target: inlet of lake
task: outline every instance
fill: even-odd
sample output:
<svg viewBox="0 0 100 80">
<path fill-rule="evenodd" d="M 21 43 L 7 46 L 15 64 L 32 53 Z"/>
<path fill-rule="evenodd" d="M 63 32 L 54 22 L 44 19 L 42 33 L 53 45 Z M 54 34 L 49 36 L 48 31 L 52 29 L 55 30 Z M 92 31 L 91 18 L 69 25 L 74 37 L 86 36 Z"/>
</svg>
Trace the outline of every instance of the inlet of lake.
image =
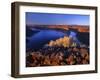
<svg viewBox="0 0 100 80">
<path fill-rule="evenodd" d="M 51 40 L 55 40 L 61 38 L 63 38 L 65 36 L 69 36 L 70 34 L 70 30 L 65 32 L 66 31 L 62 32 L 64 31 L 54 30 L 32 30 L 31 34 L 33 35 L 29 36 L 26 36 L 26 50 L 38 49 L 42 48 L 45 44 L 49 43 Z M 89 33 L 83 33 L 75 32 L 77 35 L 76 36 L 79 41 L 87 45 L 89 45 Z M 29 30 L 28 33 L 29 34 L 30 34 Z"/>
</svg>

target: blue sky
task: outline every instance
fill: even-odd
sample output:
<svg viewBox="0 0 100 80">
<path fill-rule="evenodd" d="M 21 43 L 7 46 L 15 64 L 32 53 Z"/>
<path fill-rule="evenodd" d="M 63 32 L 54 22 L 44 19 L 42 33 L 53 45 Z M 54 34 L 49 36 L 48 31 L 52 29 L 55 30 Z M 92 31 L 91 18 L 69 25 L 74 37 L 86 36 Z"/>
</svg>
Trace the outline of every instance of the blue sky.
<svg viewBox="0 0 100 80">
<path fill-rule="evenodd" d="M 26 12 L 26 24 L 27 24 L 31 25 L 29 24 L 35 25 L 33 24 L 44 25 L 89 25 L 89 20 L 90 16 L 88 15 L 83 15 L 69 14 L 60 14 L 46 13 L 40 13 Z"/>
</svg>

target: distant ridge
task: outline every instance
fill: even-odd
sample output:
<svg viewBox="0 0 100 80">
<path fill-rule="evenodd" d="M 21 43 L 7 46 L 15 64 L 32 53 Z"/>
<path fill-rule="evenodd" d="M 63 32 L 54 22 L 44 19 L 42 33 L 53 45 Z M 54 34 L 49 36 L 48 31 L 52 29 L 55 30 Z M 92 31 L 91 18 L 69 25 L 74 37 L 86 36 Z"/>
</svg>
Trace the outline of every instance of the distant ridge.
<svg viewBox="0 0 100 80">
<path fill-rule="evenodd" d="M 55 29 L 64 30 L 68 30 L 73 29 L 78 31 L 79 32 L 89 32 L 89 26 L 87 25 L 25 25 L 30 28 L 33 28 L 40 29 L 38 28 L 43 29 L 41 28 L 49 29 Z"/>
</svg>

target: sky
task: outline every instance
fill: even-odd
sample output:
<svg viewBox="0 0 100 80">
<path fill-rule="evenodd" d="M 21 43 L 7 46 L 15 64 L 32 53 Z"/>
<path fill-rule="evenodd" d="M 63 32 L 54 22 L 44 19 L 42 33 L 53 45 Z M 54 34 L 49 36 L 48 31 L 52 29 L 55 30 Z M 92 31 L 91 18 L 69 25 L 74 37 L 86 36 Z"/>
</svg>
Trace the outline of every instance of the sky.
<svg viewBox="0 0 100 80">
<path fill-rule="evenodd" d="M 26 24 L 29 25 L 36 25 L 34 24 L 41 25 L 89 25 L 89 20 L 90 16 L 89 15 L 85 15 L 71 14 L 62 14 L 48 13 L 38 13 L 30 12 L 26 12 Z"/>
</svg>

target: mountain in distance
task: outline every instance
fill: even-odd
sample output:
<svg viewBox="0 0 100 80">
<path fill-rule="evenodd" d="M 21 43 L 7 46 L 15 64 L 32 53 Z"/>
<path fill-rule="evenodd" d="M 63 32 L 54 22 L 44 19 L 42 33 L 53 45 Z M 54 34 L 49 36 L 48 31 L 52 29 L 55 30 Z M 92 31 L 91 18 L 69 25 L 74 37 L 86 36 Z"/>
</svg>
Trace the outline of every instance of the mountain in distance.
<svg viewBox="0 0 100 80">
<path fill-rule="evenodd" d="M 48 29 L 61 30 L 65 30 L 66 31 L 71 30 L 75 30 L 79 32 L 89 32 L 89 26 L 87 25 L 25 25 L 28 27 L 32 29 L 34 28 L 35 29 Z"/>
</svg>

